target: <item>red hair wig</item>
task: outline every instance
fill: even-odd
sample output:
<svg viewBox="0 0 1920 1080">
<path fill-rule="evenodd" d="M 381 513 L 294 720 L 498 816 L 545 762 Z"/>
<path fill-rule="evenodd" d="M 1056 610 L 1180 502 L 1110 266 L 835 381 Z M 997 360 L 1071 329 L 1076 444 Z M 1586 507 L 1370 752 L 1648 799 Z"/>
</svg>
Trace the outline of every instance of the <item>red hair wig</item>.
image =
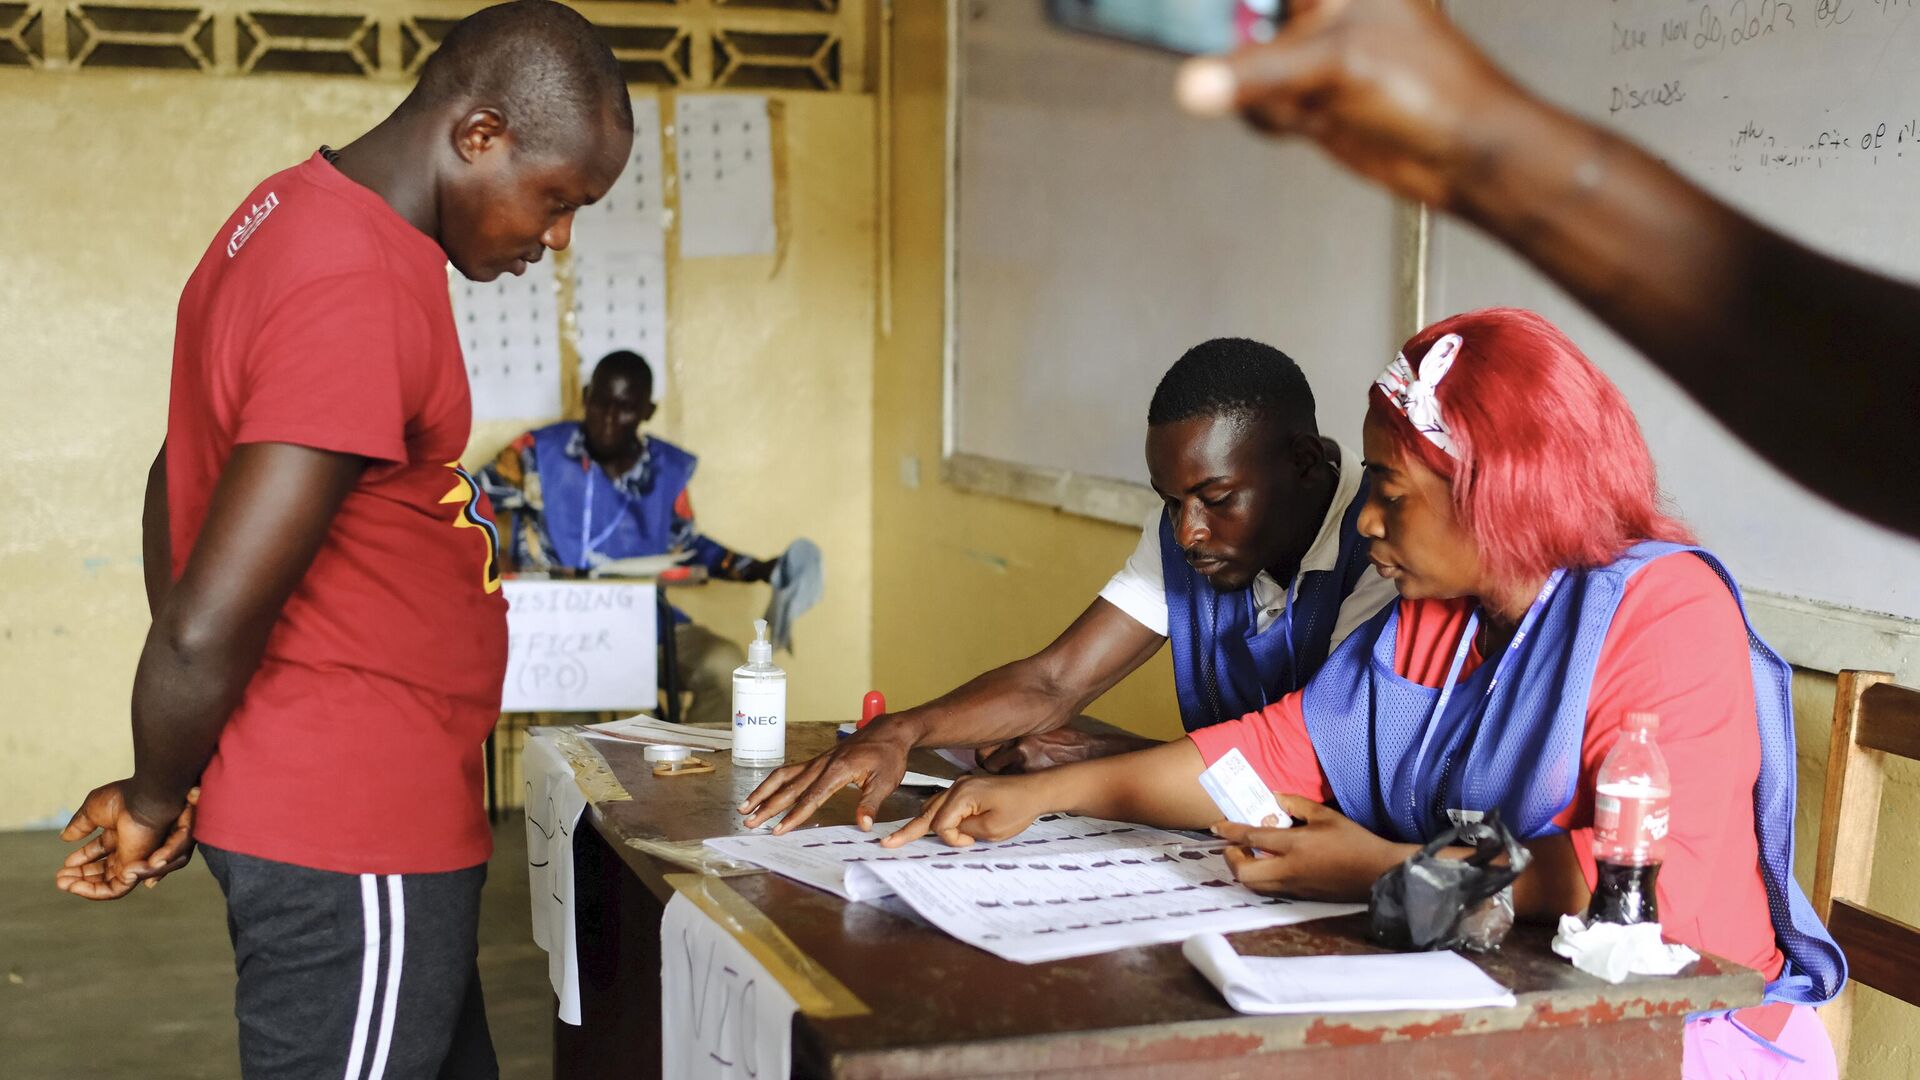
<svg viewBox="0 0 1920 1080">
<path fill-rule="evenodd" d="M 1654 465 L 1636 420 L 1622 394 L 1559 329 L 1535 312 L 1513 308 L 1493 308 L 1452 316 L 1414 335 L 1402 349 L 1416 373 L 1429 347 L 1445 334 L 1458 334 L 1464 344 L 1435 393 L 1459 458 L 1452 457 L 1424 437 L 1378 387 L 1371 388 L 1368 417 L 1385 430 L 1402 455 L 1416 459 L 1450 480 L 1457 514 L 1477 544 L 1487 570 L 1500 582 L 1519 582 L 1564 568 L 1575 569 L 1606 565 L 1643 538 L 1691 543 L 1687 528 L 1662 512 Z"/>
</svg>

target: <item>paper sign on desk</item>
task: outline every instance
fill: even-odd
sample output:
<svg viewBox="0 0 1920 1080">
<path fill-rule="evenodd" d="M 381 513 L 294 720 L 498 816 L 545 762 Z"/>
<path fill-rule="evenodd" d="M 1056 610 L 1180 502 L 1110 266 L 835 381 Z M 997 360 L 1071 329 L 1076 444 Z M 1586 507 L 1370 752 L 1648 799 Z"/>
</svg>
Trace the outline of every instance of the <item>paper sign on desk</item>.
<svg viewBox="0 0 1920 1080">
<path fill-rule="evenodd" d="M 666 906 L 661 923 L 661 992 L 662 1076 L 690 1080 L 729 1078 L 784 1078 L 790 1073 L 791 1025 L 797 1004 L 774 977 L 728 932 L 685 896 L 676 893 Z"/>
<path fill-rule="evenodd" d="M 1220 991 L 1229 1004 L 1241 1013 L 1262 1014 L 1378 1011 L 1401 1009 L 1458 1009 L 1515 1005 L 1515 996 L 1470 961 L 1452 952 L 1284 957 L 1241 956 L 1219 933 L 1197 935 L 1183 944 L 1183 953 Z"/>
<path fill-rule="evenodd" d="M 1035 963 L 1186 939 L 1198 933 L 1222 933 L 1291 924 L 1362 911 L 1366 905 L 1304 902 L 1260 895 L 1236 882 L 1218 847 L 1170 846 L 1109 852 L 1015 856 L 983 851 L 961 859 L 874 863 L 866 867 L 927 920 L 954 937 L 1012 962 Z"/>
<path fill-rule="evenodd" d="M 509 650 L 502 712 L 615 710 L 645 708 L 657 700 L 657 608 L 654 584 L 511 580 L 502 583 L 508 603 Z"/>
<path fill-rule="evenodd" d="M 527 855 L 534 941 L 549 954 L 549 979 L 559 1000 L 558 1017 L 571 1025 L 581 1024 L 574 903 L 573 834 L 587 801 L 568 762 L 549 738 L 537 734 L 527 739 L 522 752 L 527 838 Z"/>
<path fill-rule="evenodd" d="M 938 862 L 991 855 L 1114 851 L 1145 846 L 1192 843 L 1181 835 L 1143 826 L 1063 814 L 1045 815 L 1020 835 L 1005 841 L 955 849 L 929 835 L 897 849 L 882 848 L 878 841 L 906 822 L 881 823 L 873 832 L 864 832 L 853 826 L 835 826 L 801 830 L 782 836 L 756 834 L 707 839 L 706 845 L 734 859 L 752 863 L 851 901 L 865 901 L 887 896 L 894 890 L 864 868 L 886 863 Z"/>
</svg>

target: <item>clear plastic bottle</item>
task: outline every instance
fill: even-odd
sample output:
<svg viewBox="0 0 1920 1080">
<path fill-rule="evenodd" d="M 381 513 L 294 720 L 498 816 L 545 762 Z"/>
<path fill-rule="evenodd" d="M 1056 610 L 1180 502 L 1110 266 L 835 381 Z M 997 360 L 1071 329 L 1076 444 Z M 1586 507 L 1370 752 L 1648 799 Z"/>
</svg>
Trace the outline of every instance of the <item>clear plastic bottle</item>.
<svg viewBox="0 0 1920 1080">
<path fill-rule="evenodd" d="M 768 625 L 765 619 L 754 621 L 756 635 L 748 650 L 749 663 L 735 669 L 733 676 L 733 744 L 731 758 L 735 765 L 752 768 L 773 768 L 785 763 L 786 691 L 786 673 L 772 663 L 772 645 L 768 637 Z"/>
<path fill-rule="evenodd" d="M 1629 713 L 1618 741 L 1604 760 L 1597 777 L 1593 847 L 1598 879 L 1586 918 L 1588 923 L 1601 922 L 1628 924 L 1659 921 L 1655 884 L 1669 829 L 1670 780 L 1667 766 L 1654 738 L 1659 726 L 1657 714 Z"/>
</svg>

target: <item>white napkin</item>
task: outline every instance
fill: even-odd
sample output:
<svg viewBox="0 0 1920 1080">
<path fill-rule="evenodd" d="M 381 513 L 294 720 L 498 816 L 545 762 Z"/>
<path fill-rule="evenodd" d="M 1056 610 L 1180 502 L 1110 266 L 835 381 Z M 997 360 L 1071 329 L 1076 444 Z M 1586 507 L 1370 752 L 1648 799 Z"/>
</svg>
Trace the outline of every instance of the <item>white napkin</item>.
<svg viewBox="0 0 1920 1080">
<path fill-rule="evenodd" d="M 1552 943 L 1553 952 L 1569 959 L 1579 969 L 1612 983 L 1620 983 L 1630 974 L 1655 975 L 1673 975 L 1698 959 L 1698 954 L 1687 946 L 1662 942 L 1660 923 L 1625 925 L 1601 922 L 1588 927 L 1578 916 L 1563 915 Z"/>
</svg>

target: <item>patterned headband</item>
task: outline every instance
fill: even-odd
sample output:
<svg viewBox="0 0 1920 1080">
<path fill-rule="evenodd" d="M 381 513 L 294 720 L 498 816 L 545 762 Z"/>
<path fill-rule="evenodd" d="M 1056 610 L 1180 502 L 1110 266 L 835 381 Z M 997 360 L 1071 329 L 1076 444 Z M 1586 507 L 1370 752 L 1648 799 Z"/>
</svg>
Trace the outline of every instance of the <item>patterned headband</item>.
<svg viewBox="0 0 1920 1080">
<path fill-rule="evenodd" d="M 1391 403 L 1403 412 L 1416 430 L 1437 447 L 1456 459 L 1460 456 L 1444 421 L 1437 397 L 1438 387 L 1459 355 L 1464 340 L 1457 334 L 1447 334 L 1433 343 L 1420 364 L 1420 376 L 1416 377 L 1404 354 L 1400 353 L 1375 382 Z"/>
</svg>

